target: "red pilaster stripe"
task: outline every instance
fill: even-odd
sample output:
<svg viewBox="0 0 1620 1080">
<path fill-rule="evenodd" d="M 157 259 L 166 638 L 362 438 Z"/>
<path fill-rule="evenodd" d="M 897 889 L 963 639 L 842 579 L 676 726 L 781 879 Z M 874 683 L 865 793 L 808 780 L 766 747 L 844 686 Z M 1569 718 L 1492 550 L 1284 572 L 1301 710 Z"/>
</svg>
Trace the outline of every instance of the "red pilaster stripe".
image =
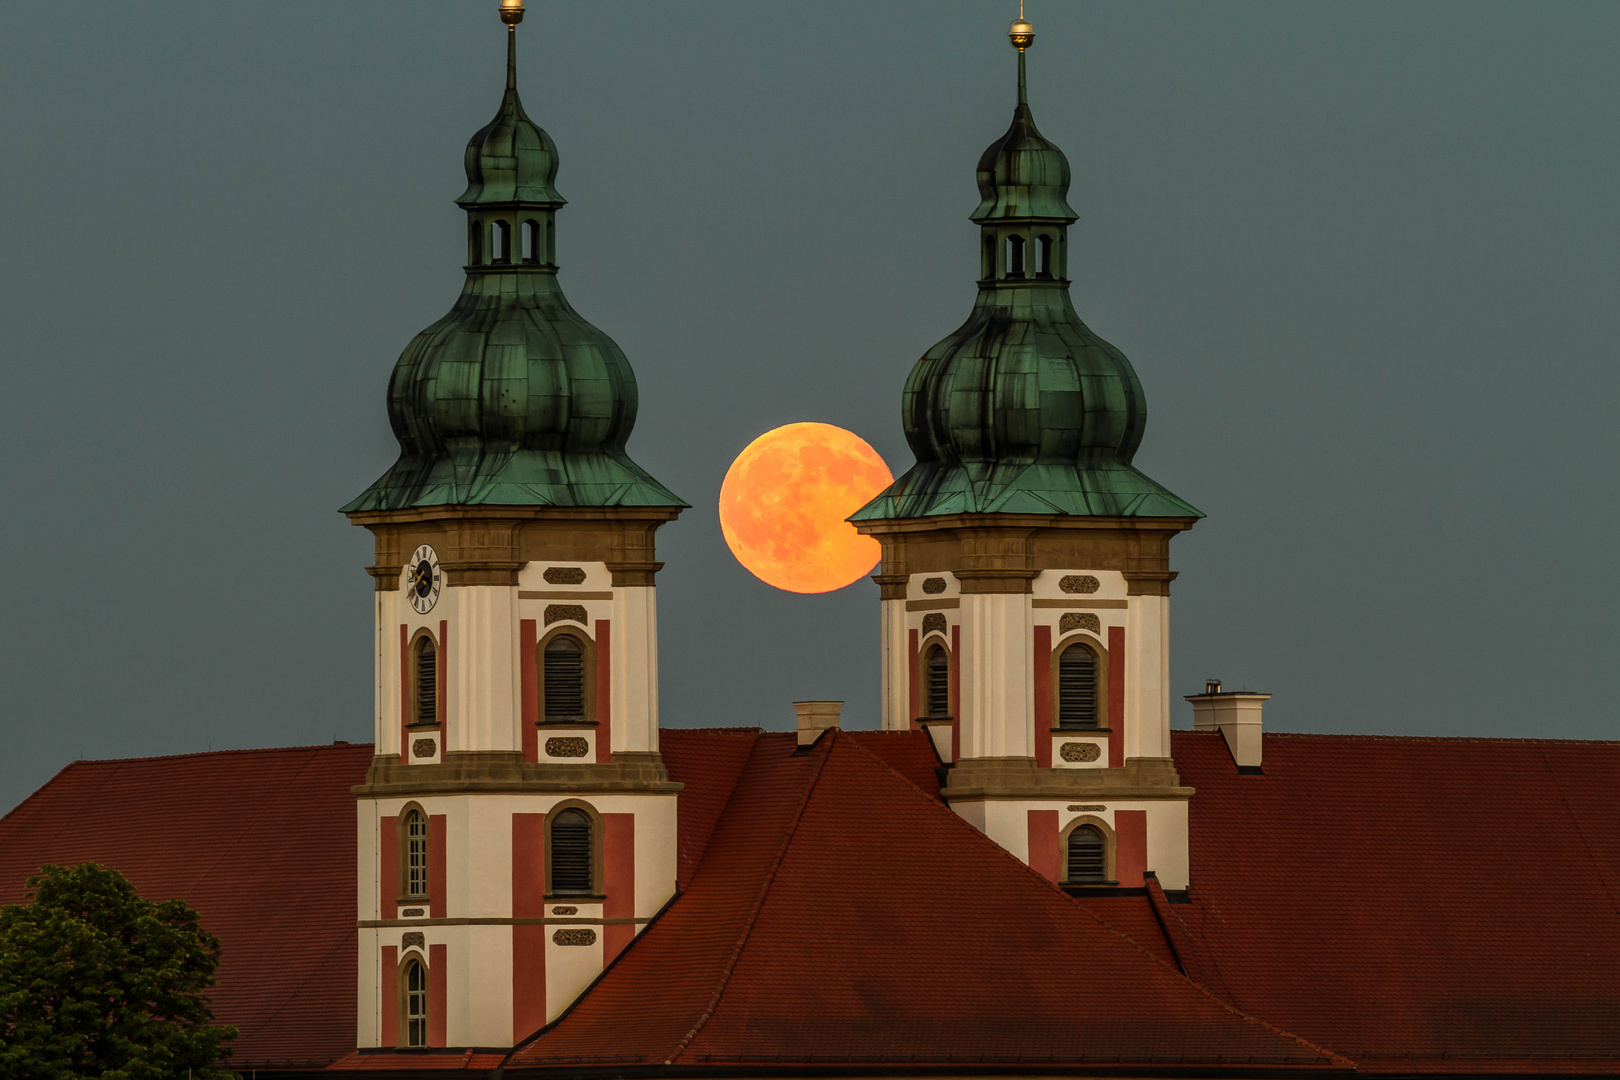
<svg viewBox="0 0 1620 1080">
<path fill-rule="evenodd" d="M 439 739 L 440 757 L 443 761 L 443 755 L 448 749 L 448 714 L 447 705 L 448 697 L 449 653 L 447 621 L 440 620 L 439 628 L 437 704 L 440 729 Z"/>
<path fill-rule="evenodd" d="M 432 815 L 429 819 L 429 840 L 428 863 L 430 899 L 429 904 L 429 917 L 442 918 L 446 916 L 446 893 L 448 887 L 446 869 L 446 815 Z"/>
<path fill-rule="evenodd" d="M 379 899 L 380 917 L 387 919 L 398 918 L 399 870 L 398 863 L 399 845 L 397 816 L 381 817 L 378 832 L 379 854 Z"/>
<path fill-rule="evenodd" d="M 597 620 L 595 624 L 596 668 L 596 759 L 598 763 L 611 762 L 612 728 L 611 676 L 611 628 L 609 620 Z M 649 672 L 647 677 L 652 677 L 653 673 Z"/>
<path fill-rule="evenodd" d="M 1145 810 L 1120 810 L 1115 812 L 1116 854 L 1116 877 L 1121 887 L 1143 888 L 1146 866 L 1147 827 Z"/>
<path fill-rule="evenodd" d="M 400 686 L 399 747 L 400 763 L 409 763 L 408 748 L 409 735 L 407 727 L 411 719 L 409 663 L 409 626 L 402 623 L 400 627 L 400 651 L 399 656 Z"/>
<path fill-rule="evenodd" d="M 1054 810 L 1028 810 L 1027 814 L 1028 822 L 1028 860 L 1031 868 L 1049 880 L 1055 882 L 1059 880 L 1058 836 L 1058 812 Z"/>
<path fill-rule="evenodd" d="M 380 981 L 378 998 L 380 1014 L 379 1044 L 383 1047 L 397 1047 L 400 1041 L 398 1027 L 400 1008 L 398 966 L 398 947 L 390 945 L 381 948 Z"/>
<path fill-rule="evenodd" d="M 949 668 L 949 697 L 952 717 L 951 728 L 951 759 L 953 763 L 960 758 L 960 719 L 961 709 L 960 686 L 960 625 L 956 624 L 951 626 L 951 650 Z M 916 667 L 915 654 L 915 632 L 913 632 L 913 671 Z"/>
<path fill-rule="evenodd" d="M 1123 627 L 1114 626 L 1109 628 L 1108 641 L 1109 673 L 1108 702 L 1110 734 L 1108 742 L 1109 768 L 1123 767 L 1125 730 L 1125 666 L 1126 662 L 1125 631 Z"/>
<path fill-rule="evenodd" d="M 517 1042 L 538 1030 L 546 1021 L 546 944 L 550 928 L 541 923 L 513 926 L 513 1043 Z M 512 913 L 515 918 L 537 918 L 545 915 L 545 815 L 536 813 L 513 814 L 512 893 Z"/>
<path fill-rule="evenodd" d="M 538 678 L 536 654 L 538 630 L 536 621 L 531 619 L 520 620 L 520 666 L 522 750 L 525 762 L 538 762 L 539 738 L 536 723 L 539 718 L 538 699 Z"/>
<path fill-rule="evenodd" d="M 540 813 L 515 813 L 512 819 L 513 840 L 512 861 L 512 913 L 515 918 L 543 917 L 545 913 L 545 815 Z"/>
<path fill-rule="evenodd" d="M 1036 767 L 1050 768 L 1052 764 L 1052 738 L 1050 729 L 1054 726 L 1052 712 L 1051 643 L 1051 627 L 1037 624 L 1033 636 L 1034 666 L 1034 706 L 1033 731 Z"/>
<path fill-rule="evenodd" d="M 604 813 L 604 894 L 603 915 L 605 919 L 628 918 L 635 916 L 635 815 L 630 813 Z M 634 937 L 634 926 L 627 924 L 609 925 L 603 927 L 604 951 L 604 964 L 610 963 Z"/>
<path fill-rule="evenodd" d="M 909 727 L 914 730 L 921 729 L 917 719 L 920 715 L 919 634 L 917 629 L 910 629 L 909 634 L 909 660 L 908 664 L 909 680 Z"/>
<path fill-rule="evenodd" d="M 430 1047 L 447 1047 L 447 994 L 448 982 L 447 959 L 447 945 L 432 943 L 429 947 L 429 992 L 428 1043 Z"/>
</svg>

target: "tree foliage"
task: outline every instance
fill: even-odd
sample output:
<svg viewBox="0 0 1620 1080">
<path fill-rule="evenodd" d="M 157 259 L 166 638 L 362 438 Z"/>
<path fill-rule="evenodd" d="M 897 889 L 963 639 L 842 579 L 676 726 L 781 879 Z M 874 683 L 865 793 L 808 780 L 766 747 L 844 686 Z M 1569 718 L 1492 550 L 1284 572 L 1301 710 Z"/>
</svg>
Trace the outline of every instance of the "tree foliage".
<svg viewBox="0 0 1620 1080">
<path fill-rule="evenodd" d="M 217 1067 L 235 1028 L 214 1026 L 205 991 L 214 984 L 220 943 L 202 927 L 198 914 L 182 901 L 147 902 L 118 871 L 89 862 L 71 869 L 48 864 L 28 880 L 30 903 L 0 906 L 0 1079 L 59 1080 L 93 1077 L 109 1080 L 172 1080 L 190 1075 L 198 1080 L 226 1080 L 235 1074 Z"/>
</svg>

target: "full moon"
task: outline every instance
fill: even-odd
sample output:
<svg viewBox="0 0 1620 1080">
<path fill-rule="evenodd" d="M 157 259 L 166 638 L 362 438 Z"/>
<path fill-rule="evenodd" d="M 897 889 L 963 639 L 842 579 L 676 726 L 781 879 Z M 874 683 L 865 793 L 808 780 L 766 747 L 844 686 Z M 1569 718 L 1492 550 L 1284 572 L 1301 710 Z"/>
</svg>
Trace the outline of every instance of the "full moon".
<svg viewBox="0 0 1620 1080">
<path fill-rule="evenodd" d="M 860 535 L 845 519 L 892 482 L 892 475 L 881 457 L 863 439 L 837 426 L 807 422 L 781 426 L 755 439 L 736 458 L 723 481 L 719 503 L 719 516 L 726 543 L 739 562 L 759 579 L 779 589 L 801 593 L 822 593 L 847 586 L 871 571 L 880 559 L 881 547 L 875 539 Z"/>
</svg>

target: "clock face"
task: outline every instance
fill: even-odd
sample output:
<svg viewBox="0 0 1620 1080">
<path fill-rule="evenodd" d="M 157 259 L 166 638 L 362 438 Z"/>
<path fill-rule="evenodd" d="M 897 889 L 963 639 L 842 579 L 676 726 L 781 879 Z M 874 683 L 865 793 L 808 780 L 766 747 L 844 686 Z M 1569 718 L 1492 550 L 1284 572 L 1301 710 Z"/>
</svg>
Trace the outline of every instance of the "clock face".
<svg viewBox="0 0 1620 1080">
<path fill-rule="evenodd" d="M 433 609 L 439 596 L 442 585 L 442 574 L 436 552 L 431 546 L 423 545 L 413 553 L 405 567 L 407 595 L 415 611 L 425 614 Z"/>
</svg>

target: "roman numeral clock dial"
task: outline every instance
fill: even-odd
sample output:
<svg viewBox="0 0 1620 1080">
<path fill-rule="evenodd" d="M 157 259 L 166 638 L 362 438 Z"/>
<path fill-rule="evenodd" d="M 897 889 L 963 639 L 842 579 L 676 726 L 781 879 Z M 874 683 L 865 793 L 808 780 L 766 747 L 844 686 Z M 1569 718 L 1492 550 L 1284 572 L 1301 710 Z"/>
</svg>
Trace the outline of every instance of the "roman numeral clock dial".
<svg viewBox="0 0 1620 1080">
<path fill-rule="evenodd" d="M 436 552 L 431 546 L 423 545 L 413 553 L 404 570 L 407 576 L 406 587 L 410 603 L 418 613 L 425 614 L 432 610 L 436 603 L 442 586 L 442 573 Z"/>
</svg>

